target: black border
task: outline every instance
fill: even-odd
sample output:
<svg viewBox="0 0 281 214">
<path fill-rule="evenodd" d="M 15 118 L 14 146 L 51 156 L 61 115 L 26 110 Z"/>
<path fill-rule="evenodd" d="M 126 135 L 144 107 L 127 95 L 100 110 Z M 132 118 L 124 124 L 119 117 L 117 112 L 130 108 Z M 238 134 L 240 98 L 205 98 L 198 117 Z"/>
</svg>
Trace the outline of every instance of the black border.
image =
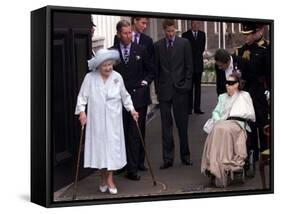
<svg viewBox="0 0 281 214">
<path fill-rule="evenodd" d="M 135 11 L 72 7 L 54 6 L 47 6 L 31 12 L 31 201 L 40 205 L 47 207 L 78 206 L 83 205 L 112 204 L 118 203 L 139 202 L 169 200 L 217 197 L 236 196 L 274 193 L 274 141 L 274 83 L 274 20 L 268 19 L 243 18 L 202 15 L 181 14 L 163 13 L 155 12 Z M 212 21 L 237 22 L 248 21 L 254 21 L 260 23 L 268 24 L 270 28 L 271 56 L 271 127 L 271 136 L 270 143 L 271 147 L 270 184 L 270 188 L 265 190 L 224 191 L 219 192 L 199 193 L 185 194 L 177 195 L 128 197 L 112 199 L 78 200 L 74 201 L 54 202 L 53 198 L 52 163 L 51 120 L 51 69 L 52 65 L 51 58 L 52 48 L 51 50 L 53 14 L 55 12 L 83 13 L 90 14 L 129 16 L 134 16 L 139 15 L 154 18 L 167 18 Z M 38 63 L 38 59 L 45 62 L 44 66 Z M 35 42 L 37 36 L 41 39 L 41 43 Z M 44 100 L 39 100 L 39 95 L 43 96 Z M 38 103 L 41 105 L 38 111 Z M 38 83 L 44 83 L 43 86 Z M 38 122 L 38 119 L 43 119 Z"/>
</svg>

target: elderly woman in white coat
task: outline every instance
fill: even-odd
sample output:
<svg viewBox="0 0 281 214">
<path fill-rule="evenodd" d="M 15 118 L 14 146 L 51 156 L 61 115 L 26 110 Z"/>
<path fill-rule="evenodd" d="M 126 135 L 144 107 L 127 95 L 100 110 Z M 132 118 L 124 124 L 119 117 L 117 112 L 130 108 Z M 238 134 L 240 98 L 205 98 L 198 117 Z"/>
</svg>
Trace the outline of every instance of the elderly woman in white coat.
<svg viewBox="0 0 281 214">
<path fill-rule="evenodd" d="M 243 169 L 247 155 L 246 141 L 247 137 L 246 130 L 251 131 L 247 123 L 249 121 L 255 121 L 255 114 L 252 100 L 249 93 L 241 90 L 242 86 L 240 76 L 238 73 L 233 73 L 226 79 L 226 88 L 227 92 L 219 96 L 217 105 L 212 113 L 212 118 L 208 120 L 204 127 L 204 130 L 209 133 L 205 142 L 201 165 L 201 172 L 206 175 L 214 176 L 216 186 L 221 187 L 227 186 L 229 174 L 232 179 L 233 177 L 233 172 L 239 170 Z"/>
<path fill-rule="evenodd" d="M 108 192 L 112 194 L 117 194 L 117 189 L 113 179 L 113 171 L 123 168 L 126 164 L 126 155 L 122 117 L 122 104 L 137 122 L 138 114 L 135 110 L 129 93 L 126 91 L 123 80 L 120 74 L 113 70 L 113 65 L 116 60 L 119 60 L 119 52 L 115 50 L 100 49 L 97 53 L 95 57 L 88 61 L 88 65 L 91 72 L 87 73 L 82 84 L 77 100 L 75 114 L 79 115 L 79 119 L 82 126 L 86 125 L 84 160 L 84 168 L 95 168 L 100 170 L 101 176 L 99 187 L 101 192 Z M 85 110 L 87 104 L 87 116 Z"/>
</svg>

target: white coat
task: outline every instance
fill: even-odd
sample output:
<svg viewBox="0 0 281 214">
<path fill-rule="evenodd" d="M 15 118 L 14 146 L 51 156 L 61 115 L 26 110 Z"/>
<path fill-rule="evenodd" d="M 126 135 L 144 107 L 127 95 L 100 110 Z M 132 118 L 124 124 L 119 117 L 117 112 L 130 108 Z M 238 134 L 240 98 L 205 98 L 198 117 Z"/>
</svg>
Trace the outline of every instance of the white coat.
<svg viewBox="0 0 281 214">
<path fill-rule="evenodd" d="M 225 120 L 229 117 L 239 117 L 247 119 L 253 121 L 254 123 L 256 119 L 255 117 L 255 113 L 252 100 L 251 97 L 248 92 L 244 91 L 239 91 L 232 96 L 228 96 L 228 94 L 226 93 L 220 95 L 218 99 L 219 100 L 217 105 L 212 113 L 212 118 L 216 121 L 221 120 Z M 245 127 L 244 123 L 240 121 L 237 121 L 239 125 L 243 128 Z M 246 130 L 251 131 L 250 127 L 246 125 Z"/>
<path fill-rule="evenodd" d="M 128 112 L 134 110 L 134 109 L 131 97 L 125 88 L 123 80 L 120 74 L 115 71 L 112 72 L 104 84 L 100 74 L 98 71 L 94 71 L 87 74 L 84 79 L 77 100 L 75 115 L 85 110 L 87 104 L 87 117 L 85 141 L 84 163 L 84 167 L 112 170 L 118 170 L 126 165 L 126 153 L 124 136 L 122 114 L 122 103 Z"/>
</svg>

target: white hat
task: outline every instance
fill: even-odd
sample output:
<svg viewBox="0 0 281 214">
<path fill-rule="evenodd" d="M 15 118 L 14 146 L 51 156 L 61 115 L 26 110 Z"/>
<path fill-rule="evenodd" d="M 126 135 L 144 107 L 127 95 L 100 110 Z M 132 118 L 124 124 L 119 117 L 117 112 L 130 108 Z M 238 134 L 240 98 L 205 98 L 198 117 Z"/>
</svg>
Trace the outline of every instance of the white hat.
<svg viewBox="0 0 281 214">
<path fill-rule="evenodd" d="M 89 60 L 88 61 L 88 68 L 93 71 L 97 69 L 99 65 L 100 65 L 104 62 L 108 60 L 112 60 L 116 61 L 120 59 L 119 52 L 116 50 L 110 49 L 112 50 L 106 49 L 99 49 L 101 50 L 97 51 L 96 56 Z"/>
</svg>

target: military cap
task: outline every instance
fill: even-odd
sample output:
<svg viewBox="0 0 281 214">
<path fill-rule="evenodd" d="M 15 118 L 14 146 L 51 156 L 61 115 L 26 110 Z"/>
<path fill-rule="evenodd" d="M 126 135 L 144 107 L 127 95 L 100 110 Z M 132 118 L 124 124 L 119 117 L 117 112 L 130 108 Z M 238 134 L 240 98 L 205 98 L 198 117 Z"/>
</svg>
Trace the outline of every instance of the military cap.
<svg viewBox="0 0 281 214">
<path fill-rule="evenodd" d="M 248 34 L 255 33 L 257 30 L 258 29 L 262 27 L 263 25 L 263 24 L 252 22 L 246 22 L 242 23 L 242 33 L 244 34 Z"/>
</svg>

